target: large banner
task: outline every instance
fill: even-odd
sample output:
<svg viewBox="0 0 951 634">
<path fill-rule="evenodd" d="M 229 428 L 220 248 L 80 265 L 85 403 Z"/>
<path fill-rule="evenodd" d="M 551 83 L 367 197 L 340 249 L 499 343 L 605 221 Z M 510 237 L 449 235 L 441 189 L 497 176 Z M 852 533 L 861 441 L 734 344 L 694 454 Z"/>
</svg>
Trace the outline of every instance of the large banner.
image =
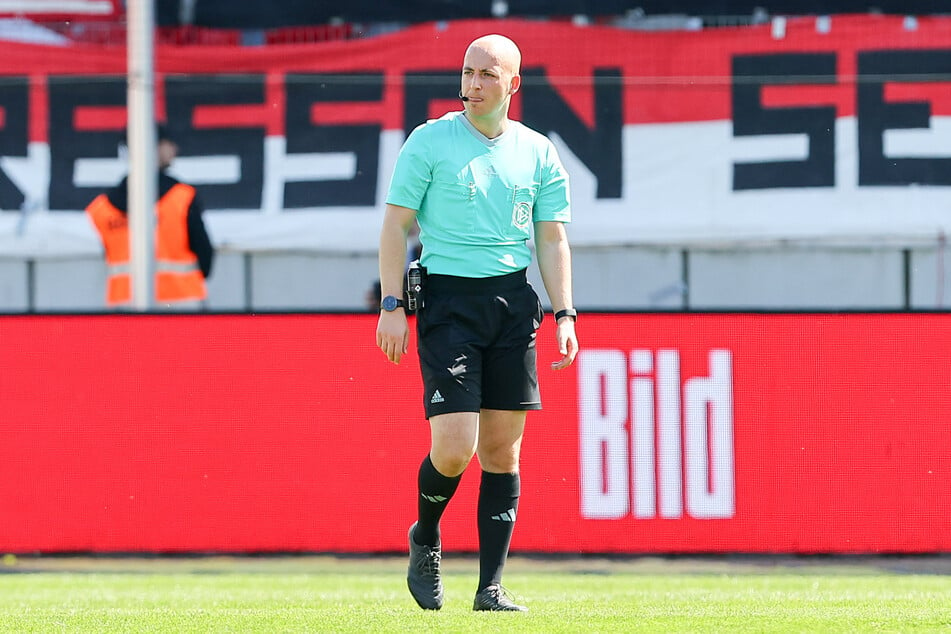
<svg viewBox="0 0 951 634">
<path fill-rule="evenodd" d="M 951 360 L 951 314 L 591 314 L 578 322 L 583 349 L 572 369 L 555 373 L 546 366 L 558 357 L 550 318 L 539 333 L 540 378 L 545 410 L 531 413 L 523 448 L 521 505 L 512 549 L 525 552 L 724 552 L 855 553 L 951 551 Z M 415 517 L 415 475 L 429 445 L 415 351 L 395 367 L 374 346 L 374 315 L 0 316 L 0 500 L 0 552 L 332 551 L 361 553 L 406 550 L 405 530 Z M 476 551 L 475 510 L 479 465 L 472 464 L 444 518 L 446 549 Z"/>
<path fill-rule="evenodd" d="M 522 47 L 524 87 L 513 99 L 512 115 L 553 138 L 571 175 L 574 207 L 572 239 L 577 245 L 827 238 L 871 241 L 932 239 L 951 230 L 948 196 L 951 185 L 951 17 L 837 16 L 783 21 L 752 27 L 656 32 L 533 21 L 465 21 L 427 24 L 380 36 L 308 45 L 253 47 L 161 47 L 158 52 L 157 114 L 176 131 L 182 153 L 173 171 L 197 186 L 207 208 L 213 241 L 242 250 L 271 249 L 374 250 L 391 169 L 404 136 L 425 119 L 461 108 L 456 96 L 464 48 L 474 37 L 489 32 L 506 32 Z M 126 122 L 125 50 L 113 47 L 47 47 L 5 43 L 0 47 L 0 242 L 0 253 L 61 254 L 98 252 L 96 237 L 80 210 L 100 191 L 118 182 L 127 168 L 121 142 Z"/>
</svg>

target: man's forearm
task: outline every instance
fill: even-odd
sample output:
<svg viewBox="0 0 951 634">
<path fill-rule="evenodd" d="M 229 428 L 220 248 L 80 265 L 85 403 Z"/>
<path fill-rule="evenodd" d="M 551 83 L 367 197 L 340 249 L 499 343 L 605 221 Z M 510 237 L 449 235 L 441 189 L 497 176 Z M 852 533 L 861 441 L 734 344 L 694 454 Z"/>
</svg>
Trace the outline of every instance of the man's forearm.
<svg viewBox="0 0 951 634">
<path fill-rule="evenodd" d="M 554 312 L 567 308 L 573 308 L 570 249 L 566 239 L 545 240 L 537 243 L 539 269 Z"/>
<path fill-rule="evenodd" d="M 403 282 L 402 278 L 405 270 L 407 252 L 407 242 L 409 223 L 404 221 L 402 212 L 397 208 L 389 207 L 385 216 L 380 236 L 379 259 L 379 268 L 382 296 L 393 295 L 398 297 L 402 296 Z"/>
</svg>

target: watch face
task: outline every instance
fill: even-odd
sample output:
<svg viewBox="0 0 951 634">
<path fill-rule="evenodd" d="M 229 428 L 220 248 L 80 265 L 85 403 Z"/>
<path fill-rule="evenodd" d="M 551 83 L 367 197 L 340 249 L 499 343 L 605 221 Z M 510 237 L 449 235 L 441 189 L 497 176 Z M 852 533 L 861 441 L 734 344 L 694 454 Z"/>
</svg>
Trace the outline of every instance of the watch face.
<svg viewBox="0 0 951 634">
<path fill-rule="evenodd" d="M 398 306 L 398 301 L 396 297 L 390 295 L 385 297 L 382 301 L 382 308 L 387 311 L 391 311 L 395 310 Z"/>
</svg>

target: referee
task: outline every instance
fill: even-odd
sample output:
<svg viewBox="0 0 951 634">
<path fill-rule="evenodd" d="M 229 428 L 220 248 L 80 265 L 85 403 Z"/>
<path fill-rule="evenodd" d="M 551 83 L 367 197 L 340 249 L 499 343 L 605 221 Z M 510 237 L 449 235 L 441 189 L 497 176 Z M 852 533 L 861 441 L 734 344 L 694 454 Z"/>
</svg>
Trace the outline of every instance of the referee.
<svg viewBox="0 0 951 634">
<path fill-rule="evenodd" d="M 564 224 L 570 221 L 568 177 L 549 139 L 508 117 L 511 96 L 520 89 L 520 51 L 513 41 L 501 35 L 487 35 L 474 40 L 465 51 L 460 94 L 465 109 L 419 125 L 403 144 L 392 176 L 380 238 L 381 311 L 376 334 L 377 344 L 393 364 L 407 351 L 409 332 L 402 296 L 407 237 L 414 220 L 419 223 L 425 281 L 424 307 L 417 313 L 418 349 L 424 388 L 423 403 L 431 429 L 431 447 L 418 472 L 418 520 L 409 528 L 408 590 L 423 609 L 441 609 L 443 602 L 439 521 L 474 454 L 482 469 L 477 515 L 480 556 L 480 575 L 473 610 L 524 611 L 502 588 L 501 579 L 517 514 L 520 491 L 519 458 L 527 411 L 542 408 L 537 379 L 535 336 L 543 317 L 541 302 L 525 276 L 532 257 L 528 244 L 533 228 L 539 268 L 557 321 L 556 337 L 561 358 L 550 365 L 556 371 L 572 365 L 578 350 L 571 290 L 571 257 Z"/>
</svg>

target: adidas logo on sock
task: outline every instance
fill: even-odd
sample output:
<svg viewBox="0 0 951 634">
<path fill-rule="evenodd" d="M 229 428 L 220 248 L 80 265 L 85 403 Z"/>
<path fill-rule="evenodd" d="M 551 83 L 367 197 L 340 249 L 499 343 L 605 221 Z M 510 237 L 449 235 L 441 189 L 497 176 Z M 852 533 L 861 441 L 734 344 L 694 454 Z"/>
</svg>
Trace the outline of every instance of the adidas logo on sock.
<svg viewBox="0 0 951 634">
<path fill-rule="evenodd" d="M 440 503 L 446 501 L 448 498 L 439 495 L 431 496 L 426 494 L 420 493 L 421 497 L 432 503 Z"/>
<path fill-rule="evenodd" d="M 498 515 L 492 515 L 490 519 L 505 522 L 514 522 L 516 519 L 516 512 L 514 508 L 510 508 L 509 510 Z"/>
<path fill-rule="evenodd" d="M 430 402 L 433 404 L 437 403 L 441 403 L 445 401 L 445 400 L 441 394 L 437 388 L 432 397 Z"/>
</svg>

